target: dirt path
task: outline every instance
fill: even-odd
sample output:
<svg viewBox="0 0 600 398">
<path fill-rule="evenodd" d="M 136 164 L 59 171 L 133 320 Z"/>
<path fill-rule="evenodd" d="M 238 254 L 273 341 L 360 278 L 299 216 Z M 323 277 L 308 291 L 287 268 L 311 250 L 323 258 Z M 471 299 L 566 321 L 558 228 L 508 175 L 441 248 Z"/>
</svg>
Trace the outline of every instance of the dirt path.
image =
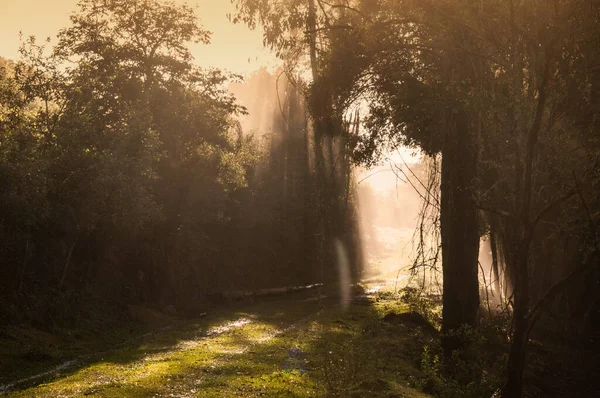
<svg viewBox="0 0 600 398">
<path fill-rule="evenodd" d="M 339 300 L 314 292 L 267 298 L 241 308 L 223 308 L 220 314 L 210 314 L 198 321 L 149 334 L 133 343 L 105 352 L 84 356 L 61 367 L 12 385 L 4 394 L 17 397 L 236 397 L 318 397 L 328 393 L 339 396 L 389 396 L 394 393 L 409 397 L 425 396 L 407 386 L 406 379 L 416 373 L 403 345 L 413 345 L 415 340 L 407 334 L 405 342 L 396 338 L 403 327 L 380 325 L 381 313 L 375 306 L 384 307 L 395 304 L 371 299 L 363 294 L 349 309 L 339 305 Z"/>
<path fill-rule="evenodd" d="M 162 330 L 145 336 L 140 343 L 112 351 L 87 355 L 71 360 L 40 374 L 18 380 L 0 387 L 0 392 L 10 396 L 135 396 L 162 395 L 165 380 L 169 382 L 169 390 L 178 390 L 177 386 L 183 379 L 181 375 L 189 374 L 191 369 L 200 370 L 204 373 L 218 373 L 229 366 L 235 365 L 236 357 L 258 350 L 310 319 L 318 313 L 319 301 L 306 301 L 304 295 L 298 297 L 273 299 L 245 308 L 241 311 L 230 312 L 177 329 Z M 193 395 L 198 386 L 185 384 L 180 390 L 186 390 Z M 18 391 L 14 390 L 27 385 L 32 387 Z M 287 311 L 283 311 L 292 304 L 296 307 Z M 42 380 L 47 383 L 32 386 Z"/>
</svg>

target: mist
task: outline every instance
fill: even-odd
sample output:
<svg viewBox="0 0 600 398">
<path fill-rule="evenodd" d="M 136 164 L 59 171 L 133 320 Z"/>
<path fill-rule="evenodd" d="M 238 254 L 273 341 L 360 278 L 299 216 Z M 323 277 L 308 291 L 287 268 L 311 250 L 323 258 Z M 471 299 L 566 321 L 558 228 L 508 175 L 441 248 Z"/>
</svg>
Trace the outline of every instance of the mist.
<svg viewBox="0 0 600 398">
<path fill-rule="evenodd" d="M 58 0 L 49 5 L 26 0 L 0 4 L 0 311 L 0 395 L 48 397 L 264 397 L 531 397 L 600 396 L 597 374 L 600 369 L 600 199 L 600 67 L 598 6 L 587 2 L 428 2 L 353 0 Z"/>
</svg>

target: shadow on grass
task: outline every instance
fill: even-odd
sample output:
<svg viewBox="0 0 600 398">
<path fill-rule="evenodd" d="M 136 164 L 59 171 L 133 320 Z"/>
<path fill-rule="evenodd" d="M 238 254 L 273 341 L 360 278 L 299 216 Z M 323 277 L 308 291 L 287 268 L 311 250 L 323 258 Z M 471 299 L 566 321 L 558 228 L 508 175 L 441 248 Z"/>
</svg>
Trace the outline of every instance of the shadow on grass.
<svg viewBox="0 0 600 398">
<path fill-rule="evenodd" d="M 418 362 L 425 334 L 413 325 L 383 322 L 381 308 L 376 308 L 371 299 L 357 301 L 348 308 L 339 307 L 335 298 L 306 301 L 311 295 L 296 293 L 286 297 L 265 298 L 254 304 L 220 309 L 218 313 L 173 329 L 142 337 L 136 344 L 82 359 L 78 365 L 44 380 L 39 380 L 14 392 L 15 396 L 87 396 L 110 397 L 187 396 L 209 397 L 214 396 L 374 396 L 424 396 L 410 387 L 414 378 L 419 377 Z"/>
<path fill-rule="evenodd" d="M 276 323 L 279 317 L 283 323 L 285 315 L 298 311 L 288 311 L 284 303 L 307 297 L 309 292 L 298 292 L 286 297 L 264 297 L 257 305 L 246 303 L 236 303 L 215 308 L 213 313 L 201 319 L 176 322 L 167 330 L 162 329 L 154 333 L 148 333 L 127 339 L 125 343 L 118 341 L 122 335 L 117 336 L 116 343 L 107 350 L 75 357 L 63 355 L 54 359 L 42 360 L 26 360 L 16 363 L 21 366 L 27 366 L 32 370 L 24 374 L 40 373 L 59 367 L 63 364 L 75 360 L 75 364 L 45 377 L 36 377 L 28 382 L 17 383 L 10 391 L 28 389 L 49 381 L 65 378 L 98 364 L 107 363 L 124 364 L 135 363 L 149 356 L 172 351 L 185 342 L 209 337 L 211 329 L 227 325 L 233 321 L 254 316 L 258 313 L 265 312 L 265 320 L 271 319 Z M 13 377 L 1 381 L 7 384 L 14 382 L 17 377 Z M 274 316 L 270 313 L 276 309 L 285 309 Z M 40 351 L 45 351 L 47 347 L 40 347 Z"/>
</svg>

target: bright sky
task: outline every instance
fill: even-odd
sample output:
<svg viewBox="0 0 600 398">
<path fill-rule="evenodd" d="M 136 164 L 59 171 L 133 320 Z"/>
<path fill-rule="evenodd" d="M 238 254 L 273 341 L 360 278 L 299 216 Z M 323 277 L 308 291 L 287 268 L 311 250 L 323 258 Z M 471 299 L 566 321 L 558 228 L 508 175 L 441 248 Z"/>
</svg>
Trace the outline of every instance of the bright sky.
<svg viewBox="0 0 600 398">
<path fill-rule="evenodd" d="M 226 14 L 235 11 L 230 0 L 188 0 L 188 5 L 198 5 L 197 13 L 202 25 L 213 33 L 211 45 L 194 45 L 190 47 L 197 63 L 204 67 L 217 67 L 237 73 L 245 74 L 257 69 L 262 65 L 273 66 L 277 64 L 275 57 L 262 47 L 262 31 L 250 31 L 245 25 L 233 25 L 227 19 Z M 48 37 L 55 38 L 57 32 L 62 28 L 70 25 L 69 14 L 76 9 L 77 0 L 0 0 L 0 56 L 12 59 L 18 59 L 19 31 L 22 31 L 24 36 L 35 35 L 40 42 Z M 177 0 L 178 4 L 185 1 Z"/>
</svg>

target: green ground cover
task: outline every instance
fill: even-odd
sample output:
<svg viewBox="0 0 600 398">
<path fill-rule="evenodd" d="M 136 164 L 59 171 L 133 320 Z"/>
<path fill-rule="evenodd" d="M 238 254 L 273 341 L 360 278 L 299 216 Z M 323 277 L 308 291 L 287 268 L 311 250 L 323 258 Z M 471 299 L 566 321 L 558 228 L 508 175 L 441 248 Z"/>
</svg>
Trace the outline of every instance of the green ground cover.
<svg viewBox="0 0 600 398">
<path fill-rule="evenodd" d="M 18 385 L 6 395 L 17 397 L 73 397 L 78 396 L 101 397 L 227 397 L 232 396 L 255 397 L 367 396 L 372 397 L 427 397 L 416 388 L 423 376 L 419 366 L 423 345 L 436 338 L 435 332 L 406 319 L 386 320 L 385 316 L 391 313 L 402 314 L 409 310 L 392 295 L 382 292 L 361 296 L 344 309 L 335 298 L 314 299 L 318 291 L 262 299 L 256 302 L 223 307 L 199 320 L 174 322 L 170 327 L 123 342 L 117 347 L 95 354 L 82 354 L 74 365 L 48 376 Z M 27 367 L 27 360 L 23 359 L 21 376 L 29 375 L 37 366 Z M 52 359 L 65 359 L 66 354 Z"/>
</svg>

